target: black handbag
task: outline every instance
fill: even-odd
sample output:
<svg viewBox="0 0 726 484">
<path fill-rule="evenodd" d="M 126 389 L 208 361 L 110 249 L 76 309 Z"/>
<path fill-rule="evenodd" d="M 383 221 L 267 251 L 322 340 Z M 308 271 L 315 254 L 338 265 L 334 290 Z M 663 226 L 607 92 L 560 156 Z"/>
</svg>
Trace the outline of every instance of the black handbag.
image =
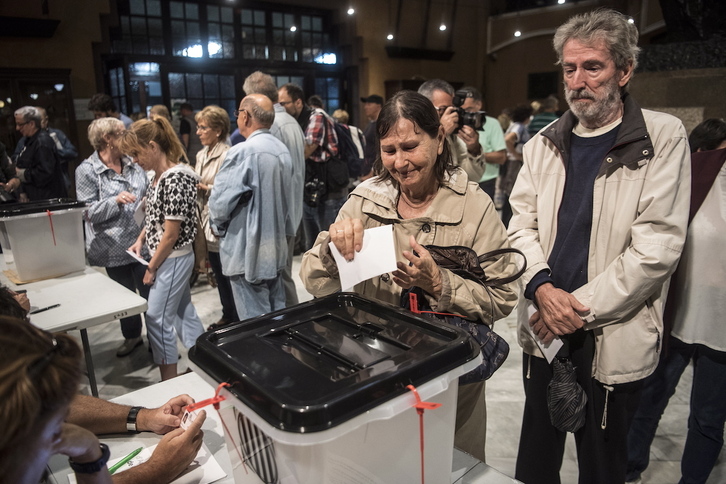
<svg viewBox="0 0 726 484">
<path fill-rule="evenodd" d="M 505 284 L 512 282 L 520 277 L 526 270 L 526 259 L 523 253 L 517 249 L 509 248 L 500 249 L 478 256 L 475 251 L 467 247 L 459 246 L 443 247 L 430 245 L 425 247 L 439 267 L 445 268 L 462 277 L 479 282 L 489 293 L 489 286 Z M 402 292 L 401 306 L 414 312 L 442 320 L 449 324 L 459 327 L 467 331 L 474 339 L 480 347 L 483 358 L 483 362 L 475 369 L 461 376 L 459 382 L 462 385 L 488 380 L 492 375 L 505 361 L 509 353 L 509 346 L 506 340 L 493 331 L 490 326 L 479 321 L 472 321 L 455 314 L 433 312 L 426 302 L 423 290 L 417 286 Z M 488 278 L 481 266 L 482 262 L 496 258 L 508 253 L 521 255 L 524 259 L 523 267 L 511 276 L 502 278 Z"/>
</svg>

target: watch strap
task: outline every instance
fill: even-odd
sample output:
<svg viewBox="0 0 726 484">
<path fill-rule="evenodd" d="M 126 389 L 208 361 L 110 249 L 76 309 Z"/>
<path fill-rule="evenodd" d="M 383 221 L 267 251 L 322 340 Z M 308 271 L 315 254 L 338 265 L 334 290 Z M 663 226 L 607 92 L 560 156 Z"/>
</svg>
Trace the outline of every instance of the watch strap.
<svg viewBox="0 0 726 484">
<path fill-rule="evenodd" d="M 129 411 L 126 422 L 126 427 L 128 432 L 136 433 L 140 432 L 137 427 L 137 417 L 140 410 L 145 407 L 137 406 L 133 406 Z"/>
<path fill-rule="evenodd" d="M 107 445 L 103 443 L 100 443 L 100 447 L 102 454 L 98 460 L 86 463 L 75 463 L 72 458 L 68 459 L 70 467 L 75 473 L 86 474 L 93 474 L 98 472 L 105 467 L 110 457 L 110 451 Z"/>
</svg>

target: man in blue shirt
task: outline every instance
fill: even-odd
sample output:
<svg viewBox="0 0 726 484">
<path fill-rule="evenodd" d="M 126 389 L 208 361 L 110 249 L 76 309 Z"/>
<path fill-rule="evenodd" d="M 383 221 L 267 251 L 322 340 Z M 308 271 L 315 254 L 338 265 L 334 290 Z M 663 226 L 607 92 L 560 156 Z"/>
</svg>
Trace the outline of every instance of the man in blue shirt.
<svg viewBox="0 0 726 484">
<path fill-rule="evenodd" d="M 230 149 L 215 179 L 209 202 L 210 223 L 216 234 L 220 236 L 220 256 L 224 275 L 230 277 L 239 319 L 244 320 L 285 307 L 285 292 L 282 273 L 286 265 L 288 247 L 286 235 L 295 232 L 289 215 L 292 177 L 292 161 L 288 148 L 269 132 L 276 116 L 272 101 L 263 94 L 251 94 L 243 99 L 236 114 L 238 128 L 246 140 Z"/>
</svg>

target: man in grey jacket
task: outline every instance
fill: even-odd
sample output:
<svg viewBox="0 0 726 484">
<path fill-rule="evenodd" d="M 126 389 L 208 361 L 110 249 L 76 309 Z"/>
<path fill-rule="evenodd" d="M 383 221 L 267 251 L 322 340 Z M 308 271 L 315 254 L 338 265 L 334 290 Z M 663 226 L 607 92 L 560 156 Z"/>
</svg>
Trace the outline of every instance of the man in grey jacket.
<svg viewBox="0 0 726 484">
<path fill-rule="evenodd" d="M 597 484 L 624 482 L 626 465 L 626 436 L 639 399 L 643 379 L 655 370 L 661 345 L 664 287 L 679 258 L 684 244 L 690 197 L 690 172 L 687 136 L 679 120 L 666 114 L 640 109 L 626 91 L 636 66 L 638 31 L 626 16 L 612 10 L 602 9 L 568 19 L 556 32 L 553 43 L 563 69 L 566 98 L 571 110 L 530 140 L 524 147 L 524 163 L 510 197 L 514 215 L 508 228 L 512 246 L 524 251 L 529 262 L 519 306 L 519 340 L 525 352 L 523 371 L 526 399 L 515 477 L 525 483 L 558 483 L 566 435 L 562 425 L 552 423 L 547 387 L 553 379 L 553 369 L 539 348 L 558 337 L 563 343 L 554 365 L 574 366 L 575 378 L 587 398 L 579 428 L 574 425 L 580 483 Z"/>
</svg>

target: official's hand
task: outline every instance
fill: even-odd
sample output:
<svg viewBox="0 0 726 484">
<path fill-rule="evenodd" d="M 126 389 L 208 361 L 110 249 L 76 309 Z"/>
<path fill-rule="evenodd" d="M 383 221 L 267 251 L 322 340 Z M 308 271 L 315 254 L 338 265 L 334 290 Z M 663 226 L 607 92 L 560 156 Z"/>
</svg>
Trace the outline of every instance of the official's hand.
<svg viewBox="0 0 726 484">
<path fill-rule="evenodd" d="M 154 409 L 143 409 L 139 412 L 137 420 L 137 426 L 140 430 L 144 431 L 148 430 L 161 435 L 165 434 L 179 427 L 186 406 L 194 403 L 194 399 L 186 394 L 174 397 L 162 406 Z"/>
<path fill-rule="evenodd" d="M 133 194 L 127 191 L 121 191 L 116 197 L 116 201 L 119 205 L 130 204 L 128 203 L 133 203 L 136 201 L 137 197 Z"/>
<path fill-rule="evenodd" d="M 441 114 L 440 120 L 441 124 L 444 128 L 447 136 L 453 133 L 455 129 L 459 126 L 459 117 L 456 111 L 456 107 L 450 106 L 445 109 L 443 116 Z"/>
<path fill-rule="evenodd" d="M 203 409 L 186 430 L 178 428 L 164 435 L 150 458 L 147 462 L 149 466 L 163 474 L 157 482 L 170 482 L 185 470 L 196 457 L 203 442 L 203 433 L 201 427 L 206 418 L 206 413 Z"/>
<path fill-rule="evenodd" d="M 335 246 L 348 262 L 353 260 L 355 253 L 360 251 L 362 247 L 362 242 L 364 229 L 361 219 L 344 219 L 330 225 L 329 232 L 331 240 Z"/>
<path fill-rule="evenodd" d="M 481 147 L 479 141 L 479 136 L 476 130 L 474 130 L 471 126 L 463 125 L 457 135 L 466 144 L 467 150 L 469 153 L 475 156 L 479 155 L 481 152 Z"/>
<path fill-rule="evenodd" d="M 199 191 L 203 191 L 205 192 L 210 190 L 210 189 L 209 185 L 205 184 L 200 182 L 200 183 L 197 184 L 197 188 Z"/>
<path fill-rule="evenodd" d="M 578 313 L 586 313 L 590 309 L 583 305 L 571 294 L 555 287 L 550 283 L 546 283 L 539 286 L 535 293 L 535 297 L 540 314 L 539 316 L 550 332 L 560 336 L 572 333 L 583 326 L 584 322 Z"/>
<path fill-rule="evenodd" d="M 403 288 L 408 289 L 414 286 L 420 287 L 426 292 L 438 300 L 441 295 L 442 286 L 440 269 L 431 256 L 428 250 L 416 242 L 414 237 L 411 235 L 409 241 L 411 245 L 412 251 L 403 251 L 402 255 L 409 261 L 409 264 L 401 262 L 397 262 L 398 269 L 392 273 L 394 282 Z"/>
</svg>

